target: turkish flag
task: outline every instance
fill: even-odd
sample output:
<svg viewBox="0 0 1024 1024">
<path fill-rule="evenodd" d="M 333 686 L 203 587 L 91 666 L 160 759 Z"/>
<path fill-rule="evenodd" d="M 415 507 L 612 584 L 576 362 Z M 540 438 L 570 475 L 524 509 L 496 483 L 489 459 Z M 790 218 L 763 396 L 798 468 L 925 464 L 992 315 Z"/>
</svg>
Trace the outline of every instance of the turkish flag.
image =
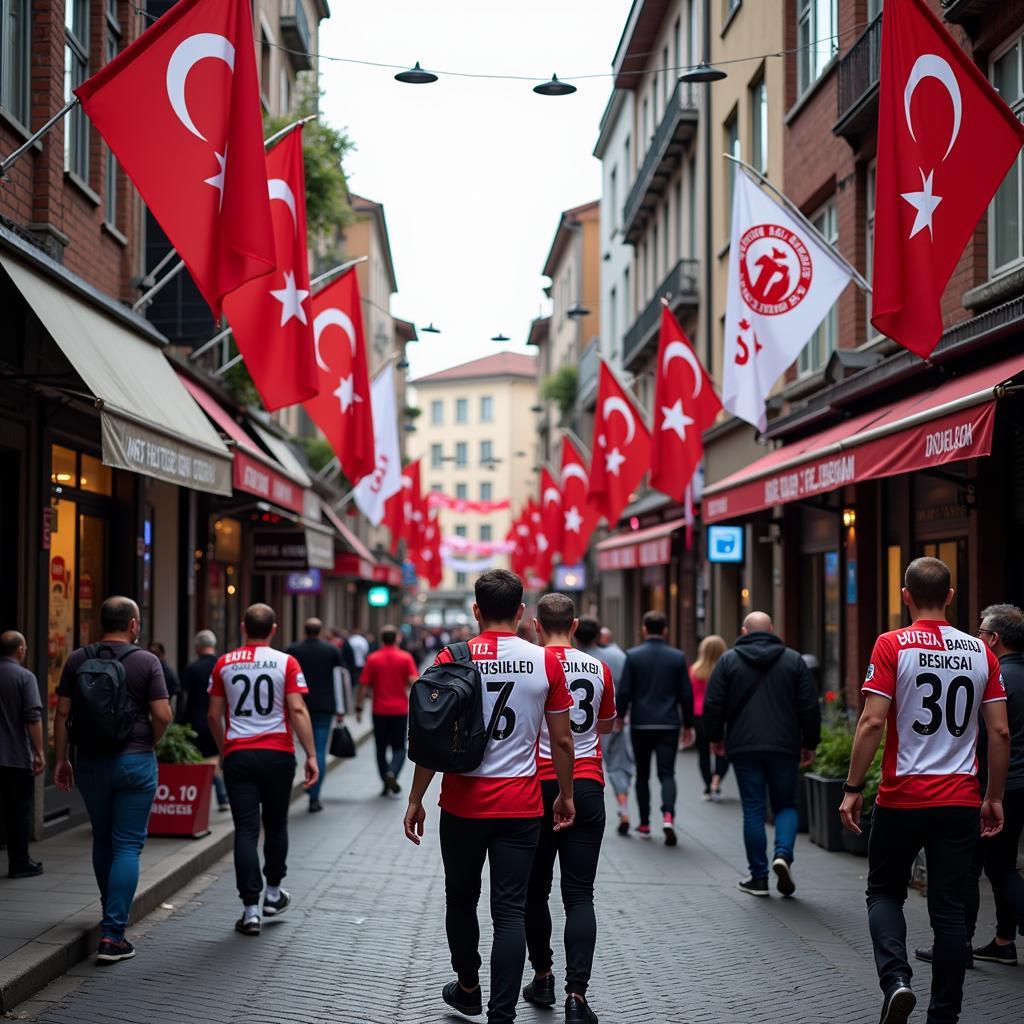
<svg viewBox="0 0 1024 1024">
<path fill-rule="evenodd" d="M 711 379 L 699 361 L 689 340 L 676 319 L 667 307 L 663 306 L 657 360 L 654 411 L 654 432 L 651 461 L 651 486 L 682 503 L 688 485 L 703 455 L 702 435 L 714 422 L 722 406 Z"/>
<path fill-rule="evenodd" d="M 435 513 L 426 521 L 419 544 L 413 555 L 413 560 L 418 576 L 425 579 L 431 589 L 435 589 L 441 584 L 443 576 L 440 547 L 440 528 Z"/>
<path fill-rule="evenodd" d="M 271 149 L 266 158 L 268 176 L 267 187 L 273 213 L 277 269 L 270 275 L 249 281 L 224 299 L 224 309 L 237 345 L 266 409 L 271 411 L 301 402 L 318 394 L 319 381 L 314 352 L 307 245 L 305 187 L 301 125 Z"/>
<path fill-rule="evenodd" d="M 338 457 L 345 476 L 353 483 L 375 470 L 376 460 L 367 353 L 357 275 L 354 266 L 313 296 L 313 340 L 319 380 L 317 395 L 304 403 L 304 408 L 326 437 Z"/>
<path fill-rule="evenodd" d="M 542 517 L 542 530 L 549 547 L 549 561 L 548 576 L 555 552 L 561 551 L 564 525 L 563 520 L 562 492 L 547 466 L 541 468 L 540 491 L 540 505 Z"/>
<path fill-rule="evenodd" d="M 563 564 L 574 565 L 580 562 L 585 554 L 590 536 L 597 522 L 598 515 L 588 499 L 589 475 L 585 462 L 576 445 L 565 435 L 562 441 L 562 456 L 560 474 L 563 525 L 560 545 Z"/>
<path fill-rule="evenodd" d="M 246 282 L 272 271 L 276 261 L 263 138 L 250 0 L 181 0 L 135 41 L 75 91 L 87 113 L 179 253 L 216 318 L 221 314 L 223 297 Z"/>
<path fill-rule="evenodd" d="M 930 355 L 942 334 L 941 297 L 966 245 L 1024 143 L 1024 127 L 923 0 L 904 0 L 886 4 L 883 12 L 873 277 L 872 325 L 924 359 Z"/>
<path fill-rule="evenodd" d="M 401 488 L 385 502 L 384 525 L 389 529 L 391 538 L 391 554 L 397 554 L 399 543 L 404 537 L 408 542 L 407 529 L 412 523 L 411 496 L 414 484 L 418 492 L 420 460 L 418 459 L 403 466 L 401 474 Z"/>
<path fill-rule="evenodd" d="M 533 566 L 537 552 L 537 548 L 533 533 L 533 529 L 531 517 L 531 506 L 528 501 L 512 525 L 506 539 L 514 543 L 515 547 L 510 559 L 512 571 L 523 578 Z"/>
<path fill-rule="evenodd" d="M 618 382 L 606 363 L 602 359 L 595 418 L 588 495 L 596 511 L 604 516 L 609 526 L 613 528 L 650 466 L 651 458 L 651 436 L 638 409 Z"/>
</svg>

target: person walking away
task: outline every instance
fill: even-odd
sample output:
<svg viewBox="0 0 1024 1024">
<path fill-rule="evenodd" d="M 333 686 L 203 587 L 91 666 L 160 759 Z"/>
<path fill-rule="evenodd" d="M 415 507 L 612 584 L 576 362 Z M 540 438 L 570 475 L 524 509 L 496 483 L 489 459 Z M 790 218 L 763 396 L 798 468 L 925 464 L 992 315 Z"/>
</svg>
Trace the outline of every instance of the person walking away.
<svg viewBox="0 0 1024 1024">
<path fill-rule="evenodd" d="M 0 634 L 0 806 L 3 810 L 3 833 L 6 837 L 8 860 L 8 878 L 19 880 L 43 874 L 43 864 L 30 858 L 29 845 L 34 777 L 45 770 L 42 719 L 43 708 L 36 676 L 24 666 L 27 647 L 24 635 L 11 629 Z"/>
<path fill-rule="evenodd" d="M 58 700 L 54 723 L 55 766 L 54 783 L 67 793 L 77 781 L 93 830 L 92 859 L 103 911 L 97 962 L 113 963 L 135 957 L 135 947 L 124 937 L 139 878 L 139 860 L 147 835 L 148 821 L 157 786 L 157 766 L 154 748 L 171 722 L 171 709 L 159 659 L 136 645 L 142 628 L 137 602 L 121 595 L 107 598 L 100 608 L 101 639 L 99 643 L 75 650 L 65 663 L 57 690 Z M 69 745 L 76 749 L 74 768 L 69 759 Z"/>
<path fill-rule="evenodd" d="M 523 989 L 524 998 L 538 1005 L 552 1006 L 556 1003 L 551 944 L 552 926 L 549 903 L 555 857 L 559 862 L 562 899 L 565 913 L 564 942 L 566 962 L 566 1024 L 597 1024 L 598 1018 L 586 1000 L 597 937 L 597 924 L 594 909 L 594 885 L 605 825 L 604 780 L 600 735 L 610 733 L 616 717 L 614 689 L 610 666 L 572 646 L 573 631 L 578 629 L 573 601 L 564 594 L 552 593 L 540 598 L 533 627 L 543 647 L 557 653 L 573 698 L 570 725 L 574 746 L 573 799 L 576 815 L 572 829 L 554 831 L 553 806 L 558 794 L 557 774 L 551 758 L 550 737 L 545 725 L 541 728 L 538 762 L 544 808 L 544 818 L 529 884 L 526 908 L 526 938 L 534 979 Z M 590 642 L 597 638 L 596 623 Z"/>
<path fill-rule="evenodd" d="M 766 820 L 766 791 L 775 816 L 775 843 L 771 865 L 780 895 L 791 896 L 796 892 L 792 869 L 798 825 L 797 797 L 800 768 L 811 765 L 820 738 L 821 710 L 812 678 L 804 660 L 775 634 L 771 617 L 763 612 L 752 612 L 743 620 L 742 633 L 732 650 L 721 656 L 709 680 L 703 706 L 704 727 L 714 755 L 727 757 L 734 768 L 743 810 L 743 835 L 750 876 L 737 884 L 742 891 L 755 896 L 769 896 Z"/>
<path fill-rule="evenodd" d="M 912 561 L 906 571 L 902 598 L 914 619 L 911 626 L 882 634 L 876 641 L 861 690 L 866 700 L 858 723 L 840 812 L 845 828 L 859 834 L 865 775 L 886 730 L 881 779 L 873 813 L 869 845 L 867 895 L 868 921 L 883 1000 L 880 1024 L 905 1024 L 916 1003 L 906 945 L 906 922 L 903 909 L 913 862 L 923 848 L 928 864 L 927 905 L 934 935 L 932 981 L 927 1024 L 954 1024 L 959 1020 L 968 947 L 965 923 L 965 898 L 977 837 L 995 837 L 1003 828 L 1002 800 L 1010 753 L 1005 694 L 998 660 L 985 643 L 952 627 L 945 613 L 954 596 L 949 567 L 939 559 L 924 557 Z M 978 708 L 988 728 L 989 771 L 986 797 L 982 803 L 977 776 Z"/>
<path fill-rule="evenodd" d="M 655 759 L 661 790 L 661 806 L 666 846 L 676 846 L 675 813 L 676 793 L 675 770 L 680 729 L 686 746 L 693 742 L 693 691 L 684 655 L 665 641 L 667 621 L 663 613 L 649 610 L 643 617 L 642 633 L 644 642 L 628 651 L 617 696 L 618 716 L 624 723 L 628 721 L 636 765 L 636 792 L 640 815 L 638 834 L 650 838 L 650 792 L 649 781 L 652 755 Z"/>
<path fill-rule="evenodd" d="M 480 766 L 466 774 L 444 773 L 441 787 L 439 836 L 445 874 L 446 930 L 456 980 L 443 987 L 442 998 L 450 1006 L 469 1016 L 481 1013 L 478 905 L 484 861 L 490 865 L 490 908 L 494 934 L 490 962 L 490 994 L 487 1019 L 492 1024 L 514 1021 L 526 954 L 525 909 L 529 880 L 544 813 L 536 756 L 542 723 L 547 723 L 559 792 L 552 805 L 553 828 L 560 830 L 573 823 L 573 742 L 568 712 L 574 706 L 558 656 L 521 640 L 515 634 L 524 612 L 522 580 L 507 570 L 491 569 L 476 578 L 473 611 L 480 633 L 468 643 L 483 680 L 483 719 L 491 734 Z M 404 821 L 405 836 L 418 846 L 424 833 L 423 798 L 436 772 L 417 764 Z M 451 651 L 442 649 L 435 662 L 454 661 Z"/>
<path fill-rule="evenodd" d="M 156 656 L 160 663 L 172 708 L 172 714 L 177 705 L 182 686 L 177 673 L 166 661 L 166 647 L 161 641 L 152 641 L 147 649 Z"/>
<path fill-rule="evenodd" d="M 304 696 L 312 727 L 318 768 L 318 778 L 307 790 L 309 813 L 317 813 L 323 810 L 320 794 L 326 772 L 328 748 L 333 723 L 343 721 L 342 673 L 343 665 L 341 651 L 322 637 L 323 625 L 320 618 L 308 618 L 304 624 L 305 639 L 288 647 L 287 653 L 297 660 L 308 689 Z"/>
<path fill-rule="evenodd" d="M 721 796 L 721 783 L 728 770 L 728 758 L 712 755 L 703 717 L 703 708 L 708 682 L 718 661 L 727 649 L 726 641 L 720 636 L 713 634 L 704 638 L 699 645 L 697 659 L 690 668 L 690 675 L 694 693 L 695 743 L 698 751 L 699 767 L 704 786 L 702 795 L 705 800 L 719 800 Z"/>
<path fill-rule="evenodd" d="M 195 744 L 205 759 L 217 758 L 217 764 L 213 783 L 219 811 L 226 812 L 229 808 L 227 792 L 223 779 L 223 772 L 218 749 L 211 732 L 207 718 L 209 702 L 209 682 L 217 657 L 216 653 L 217 637 L 211 630 L 203 629 L 196 633 L 193 644 L 196 655 L 195 659 L 187 664 L 182 676 L 182 687 L 175 721 L 190 727 L 196 734 Z"/>
<path fill-rule="evenodd" d="M 353 687 L 358 687 L 363 669 L 370 651 L 370 645 L 368 640 L 357 627 L 349 632 L 346 642 L 350 660 L 349 668 L 351 673 Z"/>
<path fill-rule="evenodd" d="M 361 720 L 368 691 L 373 693 L 373 727 L 378 769 L 383 785 L 382 795 L 401 792 L 401 787 L 397 780 L 405 761 L 409 704 L 408 691 L 418 676 L 418 670 L 412 656 L 398 646 L 398 631 L 395 626 L 385 625 L 381 631 L 381 647 L 368 655 L 362 674 L 356 705 L 357 722 Z"/>
<path fill-rule="evenodd" d="M 247 936 L 259 936 L 261 928 L 259 901 L 263 891 L 258 846 L 262 816 L 266 886 L 262 914 L 268 917 L 282 914 L 290 905 L 290 894 L 280 886 L 286 874 L 288 843 L 287 817 L 295 773 L 295 733 L 305 753 L 304 785 L 307 790 L 317 781 L 319 771 L 310 719 L 304 698 L 308 690 L 297 659 L 269 646 L 277 630 L 275 611 L 265 604 L 257 603 L 246 610 L 242 624 L 243 646 L 219 658 L 211 674 L 208 719 L 211 731 L 223 757 L 225 779 L 235 828 L 234 865 L 243 911 L 234 929 Z"/>
<path fill-rule="evenodd" d="M 619 820 L 617 830 L 620 835 L 628 835 L 630 828 L 628 801 L 634 770 L 634 758 L 627 731 L 623 729 L 620 721 L 616 719 L 613 723 L 611 730 L 599 733 L 604 773 L 611 786 L 617 802 Z M 601 646 L 596 642 L 603 631 L 595 618 L 581 617 L 574 635 L 575 646 L 580 652 L 609 666 L 614 686 L 618 685 L 625 662 L 625 653 L 617 645 Z"/>
</svg>

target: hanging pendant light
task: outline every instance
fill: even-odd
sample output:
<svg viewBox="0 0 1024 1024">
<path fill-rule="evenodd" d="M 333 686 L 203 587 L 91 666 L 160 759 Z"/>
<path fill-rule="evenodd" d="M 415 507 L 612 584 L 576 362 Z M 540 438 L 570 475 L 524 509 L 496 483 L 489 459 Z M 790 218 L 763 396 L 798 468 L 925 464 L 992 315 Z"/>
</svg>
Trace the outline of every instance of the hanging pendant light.
<svg viewBox="0 0 1024 1024">
<path fill-rule="evenodd" d="M 430 333 L 434 334 L 441 333 L 440 329 L 435 326 L 431 321 L 427 326 L 420 328 L 420 333 Z"/>
<path fill-rule="evenodd" d="M 439 78 L 436 74 L 423 70 L 417 61 L 412 69 L 395 74 L 394 78 L 398 81 L 407 84 L 428 84 L 436 82 Z"/>
<path fill-rule="evenodd" d="M 507 342 L 511 339 L 500 332 L 490 339 L 493 342 L 502 343 Z"/>
<path fill-rule="evenodd" d="M 684 83 L 701 84 L 719 81 L 728 77 L 726 72 L 706 62 L 701 62 L 698 66 L 680 75 L 679 81 Z"/>
<path fill-rule="evenodd" d="M 540 95 L 547 96 L 560 96 L 569 95 L 577 91 L 576 87 L 569 83 L 560 81 L 554 73 L 550 81 L 539 84 L 533 88 L 534 92 Z"/>
</svg>

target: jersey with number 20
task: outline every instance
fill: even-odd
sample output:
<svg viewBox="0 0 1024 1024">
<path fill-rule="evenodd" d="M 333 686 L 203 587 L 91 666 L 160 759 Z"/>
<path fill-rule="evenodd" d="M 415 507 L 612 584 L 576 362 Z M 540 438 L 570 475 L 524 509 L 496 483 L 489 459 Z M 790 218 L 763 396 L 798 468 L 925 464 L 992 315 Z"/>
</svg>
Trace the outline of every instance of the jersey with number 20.
<svg viewBox="0 0 1024 1024">
<path fill-rule="evenodd" d="M 225 698 L 226 708 L 225 755 L 241 749 L 266 749 L 294 753 L 294 743 L 285 695 L 292 693 L 306 694 L 308 690 L 300 667 L 295 657 L 267 646 L 248 645 L 221 656 L 213 668 L 209 685 L 209 695 Z"/>
<path fill-rule="evenodd" d="M 890 699 L 880 784 L 877 802 L 882 807 L 917 808 L 940 806 L 978 806 L 980 802 L 977 768 L 978 715 L 982 704 L 1007 699 L 998 661 L 984 643 L 944 622 L 919 621 L 906 628 L 881 634 L 876 643 L 861 691 Z"/>
</svg>

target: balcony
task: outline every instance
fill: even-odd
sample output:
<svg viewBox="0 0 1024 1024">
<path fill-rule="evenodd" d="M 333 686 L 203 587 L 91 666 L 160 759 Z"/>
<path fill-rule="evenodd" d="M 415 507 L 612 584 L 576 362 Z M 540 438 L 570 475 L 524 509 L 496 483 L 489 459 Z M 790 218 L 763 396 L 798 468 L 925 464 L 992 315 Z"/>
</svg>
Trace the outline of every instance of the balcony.
<svg viewBox="0 0 1024 1024">
<path fill-rule="evenodd" d="M 984 15 L 1000 6 L 1001 0 L 942 0 L 942 7 L 944 16 L 947 21 L 963 25 L 973 35 L 977 27 L 978 21 Z"/>
<path fill-rule="evenodd" d="M 669 100 L 663 118 L 658 126 L 623 211 L 623 230 L 626 243 L 636 244 L 655 209 L 658 199 L 664 194 L 670 178 L 678 168 L 680 154 L 693 139 L 697 130 L 698 118 L 695 87 L 678 82 Z"/>
<path fill-rule="evenodd" d="M 598 383 L 600 354 L 599 347 L 599 339 L 594 337 L 584 349 L 579 362 L 577 384 L 577 405 L 582 408 L 589 408 L 595 400 Z"/>
<path fill-rule="evenodd" d="M 310 27 L 302 0 L 284 0 L 280 22 L 283 44 L 287 51 L 293 67 L 296 72 L 311 70 L 313 66 L 312 53 L 312 39 Z"/>
<path fill-rule="evenodd" d="M 683 259 L 678 262 L 662 282 L 649 302 L 623 338 L 623 364 L 627 369 L 656 341 L 661 317 L 662 297 L 667 298 L 671 310 L 678 315 L 679 309 L 696 307 L 700 301 L 698 283 L 699 265 L 697 260 Z"/>
<path fill-rule="evenodd" d="M 868 27 L 841 60 L 838 69 L 838 119 L 833 128 L 834 134 L 842 136 L 852 145 L 856 145 L 860 137 L 873 128 L 877 121 L 878 93 L 880 70 L 882 19 L 880 14 Z"/>
</svg>

